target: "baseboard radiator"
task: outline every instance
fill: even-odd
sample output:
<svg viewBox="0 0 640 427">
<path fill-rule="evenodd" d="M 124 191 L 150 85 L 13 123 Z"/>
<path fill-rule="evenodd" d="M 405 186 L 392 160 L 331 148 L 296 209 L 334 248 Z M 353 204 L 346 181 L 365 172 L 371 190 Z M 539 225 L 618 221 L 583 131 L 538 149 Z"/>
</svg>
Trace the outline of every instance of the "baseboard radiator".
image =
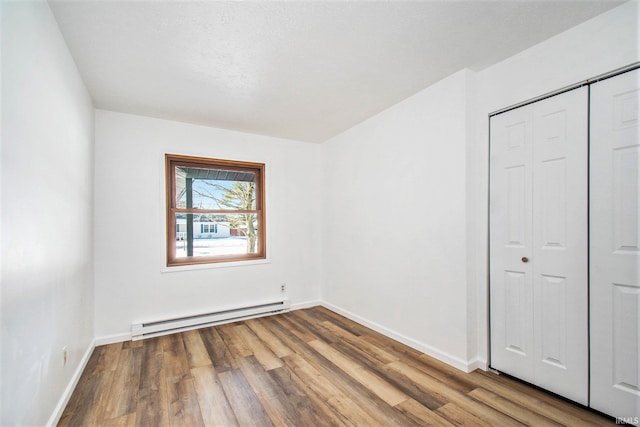
<svg viewBox="0 0 640 427">
<path fill-rule="evenodd" d="M 137 323 L 132 324 L 132 340 L 138 340 L 216 325 L 273 314 L 282 313 L 289 311 L 290 305 L 288 298 L 283 300 L 273 301 L 240 307 L 220 310 L 211 312 L 169 319 Z"/>
</svg>

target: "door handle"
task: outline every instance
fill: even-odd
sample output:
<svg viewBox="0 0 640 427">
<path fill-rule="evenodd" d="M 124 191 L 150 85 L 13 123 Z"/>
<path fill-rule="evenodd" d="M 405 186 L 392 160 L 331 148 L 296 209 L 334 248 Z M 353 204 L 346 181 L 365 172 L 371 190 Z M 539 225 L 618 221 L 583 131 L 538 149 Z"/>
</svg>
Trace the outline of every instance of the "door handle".
<svg viewBox="0 0 640 427">
<path fill-rule="evenodd" d="M 526 263 L 530 260 L 526 257 L 522 257 L 521 260 L 523 263 Z"/>
</svg>

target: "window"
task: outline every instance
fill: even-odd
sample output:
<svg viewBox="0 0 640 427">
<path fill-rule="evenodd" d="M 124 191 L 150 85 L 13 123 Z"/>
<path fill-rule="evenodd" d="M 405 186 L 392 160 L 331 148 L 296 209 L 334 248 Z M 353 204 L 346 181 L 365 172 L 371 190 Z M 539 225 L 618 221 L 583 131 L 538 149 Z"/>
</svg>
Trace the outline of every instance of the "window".
<svg viewBox="0 0 640 427">
<path fill-rule="evenodd" d="M 217 233 L 217 224 L 200 223 L 201 229 L 201 233 Z"/>
<path fill-rule="evenodd" d="M 169 154 L 165 156 L 166 170 L 167 218 L 167 266 L 173 266 L 259 259 L 266 258 L 265 236 L 264 179 L 265 164 L 236 161 L 191 157 Z"/>
</svg>

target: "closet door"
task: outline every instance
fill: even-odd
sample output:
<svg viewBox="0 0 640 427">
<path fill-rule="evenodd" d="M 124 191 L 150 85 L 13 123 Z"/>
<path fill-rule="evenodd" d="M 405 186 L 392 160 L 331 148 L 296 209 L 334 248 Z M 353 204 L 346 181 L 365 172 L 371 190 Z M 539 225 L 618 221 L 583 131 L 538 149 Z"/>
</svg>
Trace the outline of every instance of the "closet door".
<svg viewBox="0 0 640 427">
<path fill-rule="evenodd" d="M 535 382 L 533 354 L 533 294 L 532 263 L 521 261 L 526 257 L 531 257 L 532 250 L 533 198 L 532 168 L 533 138 L 532 124 L 534 108 L 530 105 L 492 117 L 490 123 L 490 288 L 491 366 L 530 382 Z"/>
<path fill-rule="evenodd" d="M 491 118 L 490 235 L 491 361 L 492 367 L 584 404 L 588 404 L 588 232 L 587 213 L 588 151 L 587 120 L 588 88 L 580 88 Z"/>
<path fill-rule="evenodd" d="M 635 424 L 640 414 L 640 168 L 640 135 L 639 131 L 640 71 L 636 70 L 592 85 L 591 101 L 590 215 L 591 369 L 591 407 L 616 417 L 630 417 Z"/>
</svg>

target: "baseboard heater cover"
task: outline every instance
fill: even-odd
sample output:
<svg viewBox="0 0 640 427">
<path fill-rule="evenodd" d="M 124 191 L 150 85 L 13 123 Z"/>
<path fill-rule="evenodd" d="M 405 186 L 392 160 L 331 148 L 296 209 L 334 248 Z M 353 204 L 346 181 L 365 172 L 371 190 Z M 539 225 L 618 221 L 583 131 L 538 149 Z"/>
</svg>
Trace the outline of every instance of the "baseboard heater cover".
<svg viewBox="0 0 640 427">
<path fill-rule="evenodd" d="M 261 316 L 273 314 L 282 313 L 289 311 L 290 303 L 288 299 L 267 302 L 241 307 L 219 310 L 207 313 L 186 316 L 177 318 L 136 323 L 132 324 L 131 330 L 132 334 L 132 341 L 191 330 L 235 321 L 244 320 Z"/>
</svg>

